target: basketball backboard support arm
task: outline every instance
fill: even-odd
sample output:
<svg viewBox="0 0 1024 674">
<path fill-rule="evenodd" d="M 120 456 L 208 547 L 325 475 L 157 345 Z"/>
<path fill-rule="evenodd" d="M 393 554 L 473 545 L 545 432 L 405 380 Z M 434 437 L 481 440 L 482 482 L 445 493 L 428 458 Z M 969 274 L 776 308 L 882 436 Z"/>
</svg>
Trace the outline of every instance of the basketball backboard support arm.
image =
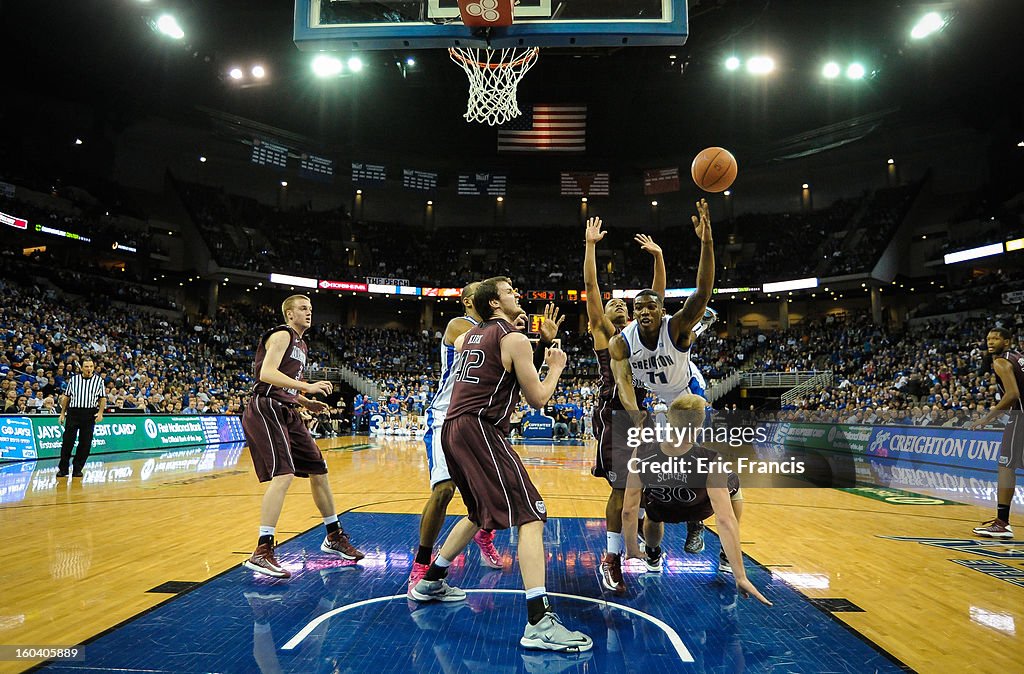
<svg viewBox="0 0 1024 674">
<path fill-rule="evenodd" d="M 572 4 L 572 0 L 526 0 L 517 8 L 516 23 L 506 28 L 493 29 L 488 39 L 462 24 L 445 0 L 368 1 L 364 0 L 295 0 L 294 42 L 303 51 L 387 50 L 396 49 L 436 49 L 454 47 L 502 48 L 519 47 L 576 47 L 677 46 L 685 43 L 688 29 L 686 0 L 619 0 L 615 3 L 592 0 Z M 326 16 L 320 11 L 326 4 L 332 10 L 343 10 L 341 20 Z M 574 8 L 585 5 L 587 12 L 573 14 Z M 615 8 L 602 16 L 602 8 Z M 570 11 L 559 11 L 569 6 Z"/>
</svg>

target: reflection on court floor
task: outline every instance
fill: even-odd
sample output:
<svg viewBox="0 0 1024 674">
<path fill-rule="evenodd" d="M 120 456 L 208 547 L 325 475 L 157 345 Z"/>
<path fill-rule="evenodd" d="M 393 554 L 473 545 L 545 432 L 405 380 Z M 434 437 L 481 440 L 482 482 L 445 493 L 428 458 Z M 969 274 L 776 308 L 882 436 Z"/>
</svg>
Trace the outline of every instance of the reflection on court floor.
<svg viewBox="0 0 1024 674">
<path fill-rule="evenodd" d="M 629 593 L 623 598 L 601 595 L 596 571 L 604 537 L 603 521 L 592 519 L 552 519 L 547 526 L 548 588 L 561 615 L 596 639 L 594 651 L 576 656 L 526 651 L 518 646 L 526 610 L 515 558 L 513 532 L 500 532 L 496 542 L 504 554 L 504 570 L 483 568 L 473 548 L 453 565 L 450 582 L 471 591 L 465 603 L 426 606 L 408 601 L 403 595 L 418 525 L 417 516 L 354 512 L 344 518 L 351 535 L 369 554 L 359 565 L 324 557 L 318 550 L 322 534 L 320 526 L 281 545 L 278 558 L 294 575 L 290 581 L 275 581 L 236 567 L 97 638 L 86 646 L 86 663 L 51 663 L 49 670 L 200 672 L 460 672 L 482 670 L 501 672 L 740 672 L 744 671 L 865 672 L 900 671 L 904 669 L 767 570 L 748 561 L 752 579 L 776 605 L 772 609 L 736 596 L 731 577 L 717 574 L 718 541 L 709 533 L 707 549 L 700 555 L 686 555 L 681 548 L 681 537 L 666 538 L 667 563 L 663 574 L 647 574 L 629 566 Z"/>
</svg>

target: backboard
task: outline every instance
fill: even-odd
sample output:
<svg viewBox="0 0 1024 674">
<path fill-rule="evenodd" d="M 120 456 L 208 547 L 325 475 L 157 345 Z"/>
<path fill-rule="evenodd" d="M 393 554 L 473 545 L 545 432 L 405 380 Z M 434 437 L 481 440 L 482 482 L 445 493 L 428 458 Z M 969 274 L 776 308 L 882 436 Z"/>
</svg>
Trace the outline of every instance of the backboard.
<svg viewBox="0 0 1024 674">
<path fill-rule="evenodd" d="M 687 0 L 520 0 L 516 8 L 514 26 L 492 29 L 489 39 L 467 27 L 460 20 L 457 0 L 296 0 L 294 39 L 300 49 L 310 51 L 425 49 L 457 47 L 572 47 L 677 46 L 685 43 L 687 34 Z"/>
</svg>

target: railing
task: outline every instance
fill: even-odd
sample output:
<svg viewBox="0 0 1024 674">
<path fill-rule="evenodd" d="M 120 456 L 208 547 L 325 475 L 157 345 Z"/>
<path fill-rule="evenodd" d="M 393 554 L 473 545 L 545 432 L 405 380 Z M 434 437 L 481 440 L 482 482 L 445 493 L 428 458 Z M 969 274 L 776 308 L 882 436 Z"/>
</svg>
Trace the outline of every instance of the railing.
<svg viewBox="0 0 1024 674">
<path fill-rule="evenodd" d="M 316 378 L 334 382 L 339 381 L 347 384 L 363 395 L 369 395 L 376 399 L 379 395 L 379 390 L 375 383 L 359 374 L 355 370 L 343 365 L 333 365 L 309 371 L 309 379 Z"/>
<path fill-rule="evenodd" d="M 708 392 L 708 401 L 712 403 L 724 396 L 734 389 L 743 381 L 744 375 L 740 372 L 735 372 L 721 380 L 714 382 Z"/>
<path fill-rule="evenodd" d="M 786 392 L 780 397 L 783 404 L 789 403 L 806 393 L 820 386 L 831 386 L 833 383 L 833 373 L 830 371 L 820 373 L 816 376 L 798 385 Z"/>
<path fill-rule="evenodd" d="M 831 372 L 813 371 L 777 372 L 743 372 L 742 377 L 743 386 L 747 388 L 778 388 L 795 387 L 810 381 L 824 374 L 831 376 Z"/>
</svg>

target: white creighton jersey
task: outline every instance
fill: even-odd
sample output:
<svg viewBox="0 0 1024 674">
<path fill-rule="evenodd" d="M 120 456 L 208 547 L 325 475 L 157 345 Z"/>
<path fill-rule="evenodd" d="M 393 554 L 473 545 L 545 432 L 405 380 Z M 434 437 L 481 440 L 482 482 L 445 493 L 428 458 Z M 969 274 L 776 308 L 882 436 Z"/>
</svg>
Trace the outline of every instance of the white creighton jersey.
<svg viewBox="0 0 1024 674">
<path fill-rule="evenodd" d="M 454 345 L 446 345 L 442 339 L 440 346 L 441 372 L 437 392 L 430 404 L 430 409 L 433 413 L 429 417 L 443 421 L 443 416 L 449 405 L 455 379 L 454 374 L 457 370 L 459 356 Z M 478 325 L 476 321 L 468 316 L 459 317 L 474 326 Z"/>
<path fill-rule="evenodd" d="M 629 350 L 628 360 L 632 370 L 634 386 L 648 389 L 666 403 L 670 403 L 681 394 L 687 391 L 692 376 L 689 350 L 681 351 L 672 342 L 670 335 L 670 316 L 665 316 L 662 321 L 655 350 L 648 349 L 642 344 L 639 333 L 639 322 L 631 322 L 621 333 Z"/>
</svg>

